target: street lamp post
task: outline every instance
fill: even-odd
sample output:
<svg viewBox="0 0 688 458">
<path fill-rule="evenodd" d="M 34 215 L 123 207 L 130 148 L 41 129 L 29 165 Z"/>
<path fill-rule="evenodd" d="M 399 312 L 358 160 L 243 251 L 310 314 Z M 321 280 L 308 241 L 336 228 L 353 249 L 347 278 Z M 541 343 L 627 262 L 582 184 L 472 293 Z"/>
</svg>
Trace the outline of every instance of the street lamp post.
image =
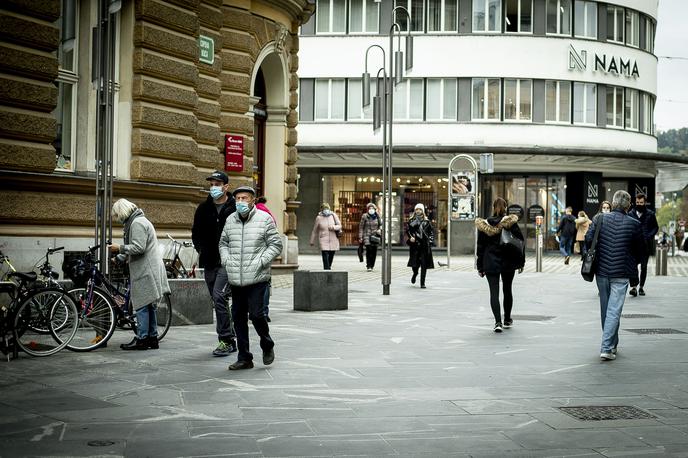
<svg viewBox="0 0 688 458">
<path fill-rule="evenodd" d="M 404 68 L 410 70 L 413 64 L 413 38 L 411 34 L 411 18 L 406 8 L 398 6 L 391 11 L 393 22 L 389 31 L 389 68 L 385 69 L 386 52 L 380 45 L 371 45 L 365 52 L 365 69 L 362 79 L 363 108 L 370 106 L 370 75 L 367 69 L 367 63 L 368 51 L 375 46 L 383 52 L 383 67 L 377 71 L 378 84 L 373 107 L 373 128 L 375 132 L 380 126 L 383 130 L 382 149 L 383 203 L 384 227 L 384 235 L 382 239 L 383 256 L 382 263 L 382 273 L 383 295 L 389 295 L 391 282 L 392 226 L 393 138 L 393 100 L 394 86 L 403 81 Z M 407 18 L 408 32 L 405 42 L 406 57 L 401 49 L 401 26 L 396 22 L 395 17 L 397 11 L 404 12 Z M 396 30 L 398 38 L 398 50 L 394 51 L 394 40 Z M 384 75 L 380 84 L 380 71 Z"/>
</svg>

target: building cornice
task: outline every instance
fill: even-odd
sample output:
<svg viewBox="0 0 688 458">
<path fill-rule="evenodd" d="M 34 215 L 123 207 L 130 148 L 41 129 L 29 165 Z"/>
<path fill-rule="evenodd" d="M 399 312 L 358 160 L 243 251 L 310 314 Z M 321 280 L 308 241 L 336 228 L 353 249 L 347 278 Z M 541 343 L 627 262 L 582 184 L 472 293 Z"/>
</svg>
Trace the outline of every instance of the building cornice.
<svg viewBox="0 0 688 458">
<path fill-rule="evenodd" d="M 412 153 L 447 154 L 475 154 L 488 153 L 512 155 L 540 155 L 547 156 L 551 155 L 564 156 L 587 157 L 595 158 L 596 157 L 660 161 L 672 163 L 688 164 L 688 155 L 681 155 L 635 151 L 599 150 L 568 148 L 544 148 L 474 145 L 463 146 L 455 145 L 444 146 L 440 145 L 394 145 L 394 152 L 403 154 Z M 327 145 L 323 146 L 297 145 L 299 153 L 373 153 L 378 152 L 380 146 L 350 145 Z"/>
</svg>

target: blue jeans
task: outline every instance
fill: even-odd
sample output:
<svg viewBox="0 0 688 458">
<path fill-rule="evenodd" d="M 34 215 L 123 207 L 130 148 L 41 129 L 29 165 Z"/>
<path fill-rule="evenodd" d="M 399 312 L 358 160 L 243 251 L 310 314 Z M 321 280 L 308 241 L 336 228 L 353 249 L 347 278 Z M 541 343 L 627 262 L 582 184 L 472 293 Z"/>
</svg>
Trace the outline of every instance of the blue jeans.
<svg viewBox="0 0 688 458">
<path fill-rule="evenodd" d="M 596 280 L 599 292 L 601 321 L 603 332 L 602 336 L 601 353 L 609 352 L 618 346 L 618 332 L 620 324 L 620 319 L 626 294 L 629 284 L 629 280 L 625 278 L 613 278 L 596 276 Z"/>
<path fill-rule="evenodd" d="M 560 235 L 560 251 L 563 257 L 564 256 L 571 256 L 572 252 L 573 243 L 574 241 L 573 237 L 569 237 Z"/>
<path fill-rule="evenodd" d="M 137 339 L 145 339 L 148 337 L 158 337 L 157 324 L 156 304 L 150 304 L 136 310 L 137 328 Z"/>
</svg>

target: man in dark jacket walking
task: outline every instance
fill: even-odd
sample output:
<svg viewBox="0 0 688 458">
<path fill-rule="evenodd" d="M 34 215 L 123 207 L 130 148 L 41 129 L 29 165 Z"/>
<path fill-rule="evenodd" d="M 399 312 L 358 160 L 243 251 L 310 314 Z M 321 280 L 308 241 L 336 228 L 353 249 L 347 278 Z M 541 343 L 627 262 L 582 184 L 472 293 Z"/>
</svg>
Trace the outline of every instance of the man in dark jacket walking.
<svg viewBox="0 0 688 458">
<path fill-rule="evenodd" d="M 646 208 L 646 195 L 639 192 L 636 196 L 636 204 L 634 209 L 629 212 L 629 216 L 639 221 L 641 228 L 643 240 L 641 244 L 643 248 L 641 256 L 638 260 L 640 267 L 639 291 L 637 291 L 635 285 L 631 284 L 630 294 L 635 297 L 638 293 L 642 296 L 645 296 L 644 286 L 647 276 L 647 266 L 649 257 L 652 252 L 654 238 L 658 231 L 658 224 L 654 212 Z"/>
<path fill-rule="evenodd" d="M 235 332 L 230 311 L 229 310 L 227 297 L 229 293 L 227 272 L 221 263 L 219 248 L 219 242 L 221 234 L 228 216 L 236 211 L 235 199 L 227 194 L 229 187 L 227 174 L 221 171 L 216 171 L 206 178 L 210 186 L 210 194 L 207 199 L 198 206 L 195 213 L 192 231 L 192 240 L 195 248 L 199 254 L 199 266 L 204 268 L 204 277 L 209 291 L 213 299 L 216 317 L 216 328 L 219 342 L 217 347 L 213 352 L 213 356 L 226 356 L 237 350 L 235 339 Z"/>
<path fill-rule="evenodd" d="M 572 214 L 572 207 L 567 207 L 565 210 L 565 215 L 561 218 L 558 230 L 560 241 L 560 252 L 565 258 L 565 264 L 569 264 L 570 257 L 572 253 L 573 245 L 577 231 L 575 222 L 575 218 Z"/>
<path fill-rule="evenodd" d="M 605 361 L 614 360 L 617 354 L 618 338 L 618 331 L 626 292 L 630 282 L 637 281 L 637 261 L 642 251 L 642 239 L 640 223 L 626 214 L 631 204 L 631 196 L 625 191 L 619 190 L 613 196 L 611 213 L 600 213 L 593 221 L 586 235 L 586 243 L 590 246 L 598 224 L 601 225 L 596 247 L 596 281 L 599 293 L 602 329 L 603 329 L 600 358 Z"/>
</svg>

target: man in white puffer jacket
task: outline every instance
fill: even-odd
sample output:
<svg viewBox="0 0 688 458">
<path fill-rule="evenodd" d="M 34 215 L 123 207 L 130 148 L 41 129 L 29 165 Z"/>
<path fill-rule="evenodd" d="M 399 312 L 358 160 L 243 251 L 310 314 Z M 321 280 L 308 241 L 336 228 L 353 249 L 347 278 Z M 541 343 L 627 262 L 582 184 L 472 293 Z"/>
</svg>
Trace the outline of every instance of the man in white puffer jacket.
<svg viewBox="0 0 688 458">
<path fill-rule="evenodd" d="M 271 276 L 270 268 L 272 261 L 282 252 L 282 242 L 275 225 L 270 215 L 255 208 L 256 191 L 246 185 L 234 190 L 233 195 L 236 201 L 236 211 L 227 218 L 219 243 L 219 250 L 222 264 L 228 275 L 228 281 L 232 294 L 232 315 L 237 339 L 238 353 L 238 360 L 229 366 L 229 370 L 253 369 L 253 356 L 249 350 L 248 318 L 252 321 L 254 327 L 260 338 L 260 345 L 263 352 L 263 364 L 268 365 L 274 361 L 274 343 L 270 335 L 264 298 Z"/>
</svg>

